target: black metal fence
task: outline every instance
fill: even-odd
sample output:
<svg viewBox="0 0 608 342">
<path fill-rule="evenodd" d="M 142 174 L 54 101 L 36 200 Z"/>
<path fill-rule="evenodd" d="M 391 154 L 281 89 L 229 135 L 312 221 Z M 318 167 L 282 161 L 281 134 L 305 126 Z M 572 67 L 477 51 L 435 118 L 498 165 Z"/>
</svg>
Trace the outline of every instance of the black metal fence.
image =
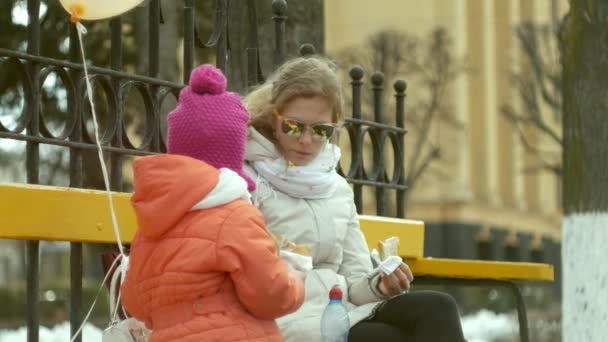
<svg viewBox="0 0 608 342">
<path fill-rule="evenodd" d="M 18 77 L 21 84 L 24 107 L 12 126 L 0 122 L 0 154 L 4 153 L 1 141 L 16 140 L 26 142 L 25 170 L 27 183 L 40 184 L 40 147 L 45 145 L 65 147 L 69 152 L 69 187 L 82 188 L 90 170 L 83 166 L 83 154 L 97 149 L 90 128 L 90 108 L 86 100 L 84 76 L 76 28 L 70 24 L 68 60 L 40 55 L 41 38 L 53 32 L 41 32 L 40 14 L 41 0 L 27 0 L 27 48 L 26 52 L 0 46 L 0 73 L 9 69 Z M 102 93 L 107 115 L 99 119 L 105 122 L 101 135 L 106 161 L 109 165 L 111 188 L 116 191 L 124 191 L 124 182 L 122 171 L 126 158 L 166 152 L 161 109 L 169 99 L 178 97 L 179 91 L 187 81 L 194 64 L 194 55 L 198 39 L 195 24 L 195 0 L 183 0 L 183 69 L 182 84 L 159 79 L 161 43 L 159 39 L 161 12 L 161 0 L 151 0 L 145 4 L 148 15 L 148 69 L 145 75 L 130 73 L 123 70 L 123 17 L 109 19 L 110 68 L 89 67 L 90 79 L 96 91 Z M 404 169 L 405 101 L 406 82 L 398 81 L 393 85 L 396 104 L 396 126 L 385 124 L 385 116 L 394 114 L 383 112 L 384 75 L 375 73 L 370 77 L 374 101 L 374 121 L 362 119 L 361 93 L 363 89 L 364 70 L 356 66 L 350 72 L 352 91 L 352 117 L 347 118 L 342 133 L 348 140 L 350 147 L 350 165 L 339 165 L 339 172 L 353 184 L 357 208 L 361 212 L 364 205 L 363 188 L 368 187 L 375 192 L 376 211 L 378 215 L 404 217 L 404 195 L 406 190 Z M 39 241 L 27 241 L 27 314 L 28 342 L 38 341 L 40 318 L 38 302 L 39 284 Z M 62 132 L 56 133 L 48 126 L 43 107 L 42 92 L 45 79 L 52 73 L 58 76 L 65 89 L 67 106 Z M 70 321 L 73 334 L 82 321 L 83 244 L 71 242 L 70 261 Z M 225 71 L 227 67 L 227 0 L 216 0 L 214 4 L 215 22 L 207 46 L 215 48 L 217 65 Z M 248 0 L 246 4 L 250 25 L 249 46 L 246 50 L 248 71 L 246 85 L 253 86 L 262 79 L 259 63 L 258 39 L 256 23 L 256 1 Z M 280 65 L 286 58 L 285 28 L 288 12 L 286 0 L 274 0 L 272 5 L 275 30 L 274 66 Z M 143 123 L 138 143 L 127 134 L 124 122 L 127 114 L 138 116 Z M 132 91 L 138 93 L 146 110 L 136 113 L 127 113 L 126 99 Z M 389 143 L 392 148 L 393 167 L 387 171 L 385 148 Z M 299 54 L 314 54 L 314 46 L 303 44 Z M 373 165 L 366 165 L 366 156 L 370 152 Z M 363 142 L 370 139 L 372 144 Z"/>
</svg>

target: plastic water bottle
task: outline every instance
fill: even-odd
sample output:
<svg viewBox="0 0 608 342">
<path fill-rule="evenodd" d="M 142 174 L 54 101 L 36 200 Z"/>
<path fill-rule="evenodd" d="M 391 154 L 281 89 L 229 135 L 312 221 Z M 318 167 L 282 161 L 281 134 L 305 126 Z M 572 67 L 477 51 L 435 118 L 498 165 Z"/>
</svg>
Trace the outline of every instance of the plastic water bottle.
<svg viewBox="0 0 608 342">
<path fill-rule="evenodd" d="M 334 285 L 329 293 L 329 297 L 330 301 L 323 313 L 321 320 L 321 330 L 322 342 L 347 342 L 350 326 L 348 312 L 342 301 L 343 295 L 342 291 L 338 285 Z"/>
</svg>

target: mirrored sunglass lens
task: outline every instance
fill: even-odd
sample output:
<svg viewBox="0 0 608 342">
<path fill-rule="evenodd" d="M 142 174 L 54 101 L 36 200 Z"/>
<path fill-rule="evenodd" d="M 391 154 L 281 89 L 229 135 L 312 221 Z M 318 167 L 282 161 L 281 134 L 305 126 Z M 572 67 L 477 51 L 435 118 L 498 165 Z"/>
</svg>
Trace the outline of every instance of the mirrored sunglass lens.
<svg viewBox="0 0 608 342">
<path fill-rule="evenodd" d="M 284 119 L 282 123 L 282 131 L 286 134 L 293 137 L 298 137 L 302 134 L 303 128 L 302 129 L 303 124 L 295 120 L 291 119 Z"/>
<path fill-rule="evenodd" d="M 328 125 L 316 125 L 312 127 L 313 137 L 314 138 L 323 141 L 328 139 L 333 135 L 335 128 L 334 126 Z"/>
</svg>

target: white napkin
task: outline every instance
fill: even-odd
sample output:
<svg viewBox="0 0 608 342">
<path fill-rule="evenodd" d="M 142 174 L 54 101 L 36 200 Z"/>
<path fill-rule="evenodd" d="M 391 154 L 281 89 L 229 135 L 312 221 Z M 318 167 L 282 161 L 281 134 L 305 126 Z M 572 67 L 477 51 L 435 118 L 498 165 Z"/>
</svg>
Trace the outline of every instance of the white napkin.
<svg viewBox="0 0 608 342">
<path fill-rule="evenodd" d="M 280 256 L 285 262 L 290 272 L 295 274 L 302 278 L 305 278 L 307 273 L 313 268 L 312 257 L 296 253 L 282 249 L 279 254 Z"/>
<path fill-rule="evenodd" d="M 393 273 L 399 266 L 403 261 L 402 257 L 392 255 L 387 258 L 381 263 L 380 262 L 379 268 L 385 275 L 389 275 Z"/>
</svg>

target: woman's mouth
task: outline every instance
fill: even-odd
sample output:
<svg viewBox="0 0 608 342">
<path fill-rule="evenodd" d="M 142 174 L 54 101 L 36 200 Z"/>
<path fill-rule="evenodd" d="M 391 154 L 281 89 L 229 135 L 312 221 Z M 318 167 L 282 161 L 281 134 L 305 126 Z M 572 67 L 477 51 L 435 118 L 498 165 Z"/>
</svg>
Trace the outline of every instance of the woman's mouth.
<svg viewBox="0 0 608 342">
<path fill-rule="evenodd" d="M 306 152 L 294 150 L 295 154 L 302 157 L 308 157 L 312 155 L 312 153 L 308 152 Z"/>
</svg>

